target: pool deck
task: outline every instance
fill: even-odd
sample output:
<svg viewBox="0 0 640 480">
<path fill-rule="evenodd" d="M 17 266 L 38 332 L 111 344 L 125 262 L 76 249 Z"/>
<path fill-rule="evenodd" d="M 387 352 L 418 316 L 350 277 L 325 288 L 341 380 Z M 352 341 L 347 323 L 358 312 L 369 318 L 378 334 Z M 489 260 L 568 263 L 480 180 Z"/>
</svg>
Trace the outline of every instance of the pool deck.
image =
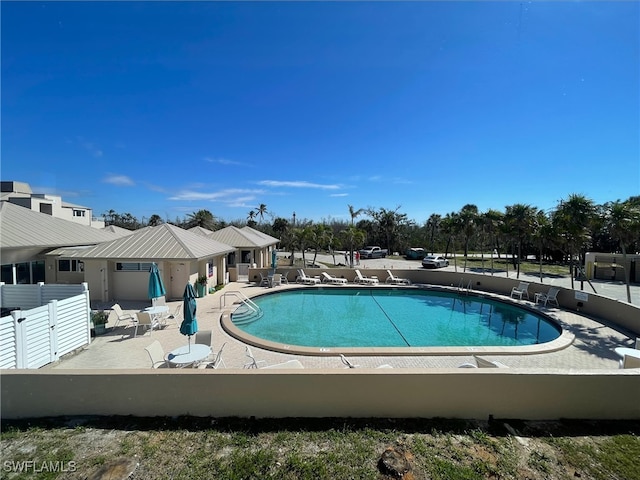
<svg viewBox="0 0 640 480">
<path fill-rule="evenodd" d="M 481 355 L 491 360 L 498 360 L 511 368 L 552 368 L 586 370 L 617 369 L 619 358 L 613 349 L 617 347 L 634 347 L 635 337 L 589 318 L 559 309 L 534 306 L 533 302 L 523 301 L 526 305 L 551 313 L 567 331 L 575 335 L 575 340 L 567 348 L 549 353 L 531 354 Z M 81 350 L 45 367 L 49 369 L 132 369 L 149 368 L 151 364 L 145 349 L 152 341 L 158 340 L 166 353 L 187 343 L 187 338 L 180 333 L 178 325 L 172 320 L 168 320 L 166 328 L 151 332 L 139 330 L 137 338 L 133 337 L 134 328 L 128 327 L 109 328 L 106 334 L 93 338 L 91 344 Z M 214 352 L 224 344 L 223 357 L 226 368 L 241 369 L 248 362 L 245 353 L 245 344 L 227 334 L 221 326 L 220 317 L 233 299 L 228 299 L 226 308 L 220 304 L 224 293 L 238 291 L 249 297 L 269 290 L 246 282 L 232 282 L 216 293 L 197 299 L 197 317 L 199 330 L 212 330 Z M 397 368 L 455 368 L 474 359 L 470 355 L 385 355 L 347 356 L 351 362 L 362 368 L 374 368 L 384 364 Z M 338 355 L 326 356 L 297 355 L 272 351 L 253 346 L 252 351 L 256 360 L 264 360 L 269 365 L 296 359 L 307 369 L 345 369 Z M 119 302 L 125 311 L 135 312 L 149 305 L 135 302 Z M 612 285 L 618 295 L 607 294 L 616 299 L 624 290 L 624 285 Z M 176 301 L 168 303 L 171 312 L 181 301 Z M 275 289 L 299 288 L 299 285 L 284 285 Z M 633 286 L 634 299 L 640 291 L 640 287 Z"/>
</svg>

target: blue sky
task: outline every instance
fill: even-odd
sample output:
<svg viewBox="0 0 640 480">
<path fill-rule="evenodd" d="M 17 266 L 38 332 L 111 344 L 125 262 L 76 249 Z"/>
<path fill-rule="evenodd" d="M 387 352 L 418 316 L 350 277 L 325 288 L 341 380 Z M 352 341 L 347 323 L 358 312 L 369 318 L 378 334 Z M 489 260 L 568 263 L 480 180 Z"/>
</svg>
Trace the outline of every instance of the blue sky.
<svg viewBox="0 0 640 480">
<path fill-rule="evenodd" d="M 2 2 L 2 179 L 28 182 L 36 192 L 61 194 L 66 201 L 93 208 L 96 215 L 111 209 L 147 219 L 154 213 L 170 221 L 204 208 L 223 220 L 243 219 L 262 202 L 273 216 L 313 220 L 349 218 L 348 207 L 396 209 L 421 224 L 433 213 L 444 215 L 472 202 L 482 211 L 523 203 L 547 210 L 572 193 L 581 193 L 600 203 L 640 194 L 640 8 L 638 2 L 213 2 Z"/>
</svg>

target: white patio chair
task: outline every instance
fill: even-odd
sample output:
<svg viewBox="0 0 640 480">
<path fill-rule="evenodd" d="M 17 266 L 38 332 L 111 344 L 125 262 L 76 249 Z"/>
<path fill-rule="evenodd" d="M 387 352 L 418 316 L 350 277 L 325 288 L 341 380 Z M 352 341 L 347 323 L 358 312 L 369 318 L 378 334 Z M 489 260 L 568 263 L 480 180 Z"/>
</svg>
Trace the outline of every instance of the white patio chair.
<svg viewBox="0 0 640 480">
<path fill-rule="evenodd" d="M 547 293 L 536 293 L 535 298 L 536 303 L 542 303 L 546 307 L 549 302 L 559 308 L 559 304 L 557 300 L 557 296 L 560 290 L 558 287 L 550 287 Z"/>
<path fill-rule="evenodd" d="M 222 353 L 226 343 L 225 341 L 221 347 L 219 351 L 213 355 L 212 360 L 208 362 L 204 362 L 198 365 L 198 369 L 209 369 L 207 368 L 216 369 L 218 368 L 223 365 L 226 369 L 226 365 L 222 357 Z"/>
<path fill-rule="evenodd" d="M 260 278 L 259 286 L 264 286 L 268 287 L 269 285 L 269 278 L 268 276 L 264 276 L 261 272 L 260 274 L 259 272 Z"/>
<path fill-rule="evenodd" d="M 182 302 L 175 307 L 174 312 L 170 314 L 170 315 L 166 318 L 170 320 L 174 320 L 179 329 L 180 325 L 181 321 L 180 322 L 180 317 L 182 314 L 182 309 L 183 305 Z"/>
<path fill-rule="evenodd" d="M 134 324 L 136 320 L 135 316 L 129 312 L 124 312 L 121 307 L 118 303 L 117 303 L 112 306 L 112 310 L 116 315 L 116 320 L 114 326 L 114 328 L 118 326 L 120 322 L 124 320 L 129 322 L 130 324 Z"/>
<path fill-rule="evenodd" d="M 271 278 L 271 287 L 280 286 L 282 285 L 282 275 L 278 273 L 275 273 Z"/>
<path fill-rule="evenodd" d="M 138 337 L 137 336 L 138 328 L 141 326 L 145 327 L 149 331 L 150 337 L 153 329 L 159 329 L 160 325 L 158 321 L 151 316 L 148 312 L 136 312 L 137 319 L 135 323 L 135 327 L 134 338 Z"/>
<path fill-rule="evenodd" d="M 150 358 L 151 362 L 151 368 L 168 368 L 168 363 L 166 360 L 164 351 L 158 340 L 156 340 L 146 347 L 145 348 Z"/>
<path fill-rule="evenodd" d="M 521 301 L 524 295 L 529 301 L 529 292 L 528 294 L 529 283 L 527 282 L 520 282 L 518 286 L 517 287 L 513 287 L 511 291 L 511 297 L 514 298 L 517 296 Z"/>
</svg>

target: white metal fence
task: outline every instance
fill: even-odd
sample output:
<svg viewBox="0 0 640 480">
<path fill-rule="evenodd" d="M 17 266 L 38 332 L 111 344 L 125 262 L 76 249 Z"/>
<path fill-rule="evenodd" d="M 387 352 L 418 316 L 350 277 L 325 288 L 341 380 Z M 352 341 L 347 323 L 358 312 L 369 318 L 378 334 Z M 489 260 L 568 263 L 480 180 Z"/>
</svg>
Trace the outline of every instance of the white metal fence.
<svg viewBox="0 0 640 480">
<path fill-rule="evenodd" d="M 38 368 L 55 361 L 61 356 L 90 343 L 91 314 L 88 284 L 64 285 L 40 283 L 36 285 L 8 285 L 0 284 L 0 300 L 3 311 L 11 310 L 9 314 L 0 316 L 0 369 L 18 368 Z"/>
</svg>

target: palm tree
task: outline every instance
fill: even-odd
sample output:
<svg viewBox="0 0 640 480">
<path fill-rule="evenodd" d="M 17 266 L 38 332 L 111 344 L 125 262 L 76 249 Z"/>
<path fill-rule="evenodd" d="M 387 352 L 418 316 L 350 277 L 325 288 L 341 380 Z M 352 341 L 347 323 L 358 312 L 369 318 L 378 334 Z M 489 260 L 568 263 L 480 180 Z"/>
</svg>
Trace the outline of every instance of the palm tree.
<svg viewBox="0 0 640 480">
<path fill-rule="evenodd" d="M 215 218 L 211 212 L 203 209 L 196 212 L 187 215 L 186 228 L 191 228 L 197 226 L 210 230 L 215 230 Z"/>
<path fill-rule="evenodd" d="M 445 251 L 445 257 L 446 259 L 449 251 L 449 248 L 451 245 L 454 262 L 454 266 L 457 272 L 457 262 L 455 252 L 455 237 L 459 234 L 460 228 L 460 221 L 458 213 L 452 212 L 445 215 L 441 222 L 441 231 L 447 236 L 447 241 Z"/>
<path fill-rule="evenodd" d="M 538 210 L 534 218 L 532 239 L 538 244 L 539 250 L 538 254 L 539 260 L 539 274 L 540 282 L 543 283 L 542 265 L 544 248 L 546 243 L 553 233 L 552 225 L 548 217 L 543 210 Z"/>
<path fill-rule="evenodd" d="M 162 224 L 163 223 L 162 219 L 159 215 L 155 214 L 154 214 L 149 218 L 148 225 L 149 226 L 157 226 Z"/>
<path fill-rule="evenodd" d="M 365 210 L 361 208 L 357 210 L 356 211 L 352 205 L 348 205 L 349 212 L 351 220 L 351 227 L 352 225 L 353 227 L 355 218 L 356 218 L 365 211 Z"/>
<path fill-rule="evenodd" d="M 264 216 L 267 212 L 267 207 L 265 204 L 261 203 L 257 208 L 257 214 L 259 215 L 260 219 L 260 223 L 262 223 Z"/>
<path fill-rule="evenodd" d="M 247 218 L 247 222 L 248 226 L 252 227 L 256 225 L 255 219 L 257 215 L 255 211 L 253 210 L 251 210 L 248 214 Z"/>
<path fill-rule="evenodd" d="M 474 233 L 475 232 L 478 214 L 478 209 L 476 205 L 468 204 L 463 206 L 459 214 L 459 219 L 461 223 L 460 227 L 465 239 L 464 250 L 464 267 L 463 271 L 466 271 L 466 267 L 467 261 L 469 240 Z"/>
<path fill-rule="evenodd" d="M 627 245 L 631 244 L 638 241 L 640 234 L 640 208 L 628 200 L 624 202 L 618 200 L 605 205 L 605 221 L 611 236 L 619 242 L 623 257 L 625 279 L 627 298 L 627 302 L 631 304 L 630 279 L 629 266 L 627 262 Z"/>
<path fill-rule="evenodd" d="M 506 207 L 505 222 L 508 232 L 513 240 L 517 240 L 517 264 L 513 266 L 517 267 L 517 278 L 519 278 L 520 268 L 520 264 L 522 257 L 522 248 L 524 240 L 531 233 L 534 222 L 536 209 L 528 205 L 522 204 L 516 204 Z"/>
<path fill-rule="evenodd" d="M 490 209 L 482 215 L 484 226 L 490 237 L 490 246 L 492 254 L 491 257 L 491 273 L 494 274 L 494 262 L 493 251 L 496 250 L 499 259 L 500 252 L 498 238 L 498 234 L 504 219 L 504 214 L 497 210 Z"/>
<path fill-rule="evenodd" d="M 566 250 L 569 255 L 569 259 L 571 282 L 572 290 L 574 287 L 574 262 L 576 253 L 581 260 L 583 257 L 582 252 L 583 248 L 587 245 L 590 239 L 590 228 L 595 216 L 595 206 L 592 200 L 580 194 L 570 194 L 566 201 L 560 201 L 559 205 L 554 212 L 552 218 L 553 223 L 565 240 Z"/>
<path fill-rule="evenodd" d="M 342 240 L 343 245 L 349 245 L 351 254 L 351 259 L 353 258 L 353 254 L 354 246 L 362 246 L 366 237 L 365 232 L 353 226 L 349 226 L 344 230 L 340 231 L 340 236 Z M 348 262 L 351 263 L 351 260 Z"/>
<path fill-rule="evenodd" d="M 432 214 L 427 221 L 427 228 L 430 232 L 430 253 L 435 253 L 435 249 L 434 240 L 435 233 L 440 227 L 441 222 L 442 218 L 441 215 L 436 214 Z"/>
</svg>

